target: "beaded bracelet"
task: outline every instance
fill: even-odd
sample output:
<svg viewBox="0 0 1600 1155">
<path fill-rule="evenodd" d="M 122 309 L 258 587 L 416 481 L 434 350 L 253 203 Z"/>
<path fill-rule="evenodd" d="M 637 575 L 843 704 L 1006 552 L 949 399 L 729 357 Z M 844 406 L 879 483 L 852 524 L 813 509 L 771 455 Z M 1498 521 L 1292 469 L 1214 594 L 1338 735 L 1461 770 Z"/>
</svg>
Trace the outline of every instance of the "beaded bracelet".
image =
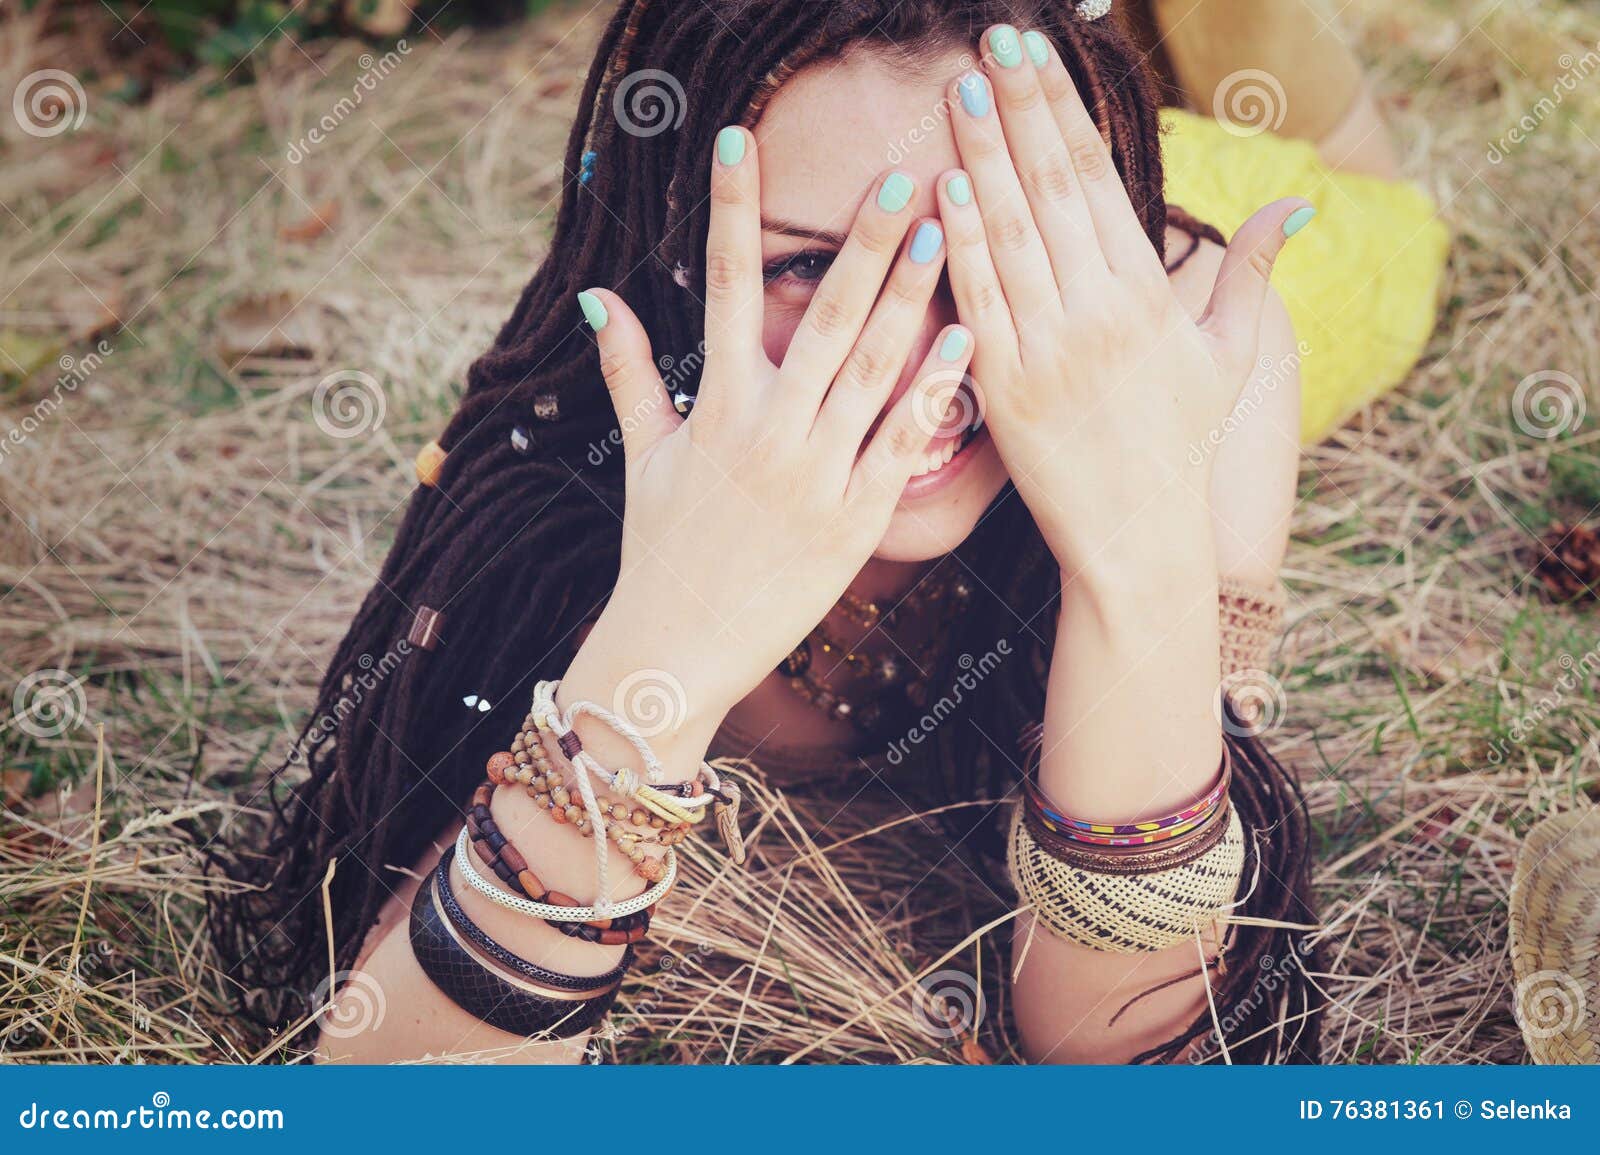
<svg viewBox="0 0 1600 1155">
<path fill-rule="evenodd" d="M 670 847 L 663 861 L 665 872 L 662 880 L 640 895 L 633 898 L 609 904 L 605 911 L 599 911 L 598 906 L 576 907 L 557 906 L 526 899 L 495 886 L 483 878 L 470 863 L 470 838 L 464 826 L 456 842 L 456 861 L 469 885 L 489 899 L 506 908 L 541 919 L 563 921 L 589 921 L 609 917 L 616 918 L 655 906 L 670 890 L 677 877 L 676 853 Z"/>
<path fill-rule="evenodd" d="M 526 860 L 497 827 L 490 813 L 488 802 L 491 788 L 487 783 L 479 788 L 466 815 L 466 828 L 472 850 L 483 864 L 509 887 L 531 900 L 564 908 L 575 908 L 581 906 L 576 899 L 547 888 L 528 866 Z M 622 945 L 637 942 L 648 932 L 651 911 L 647 909 L 635 913 L 586 921 L 567 918 L 545 920 L 566 935 L 601 945 Z"/>
<path fill-rule="evenodd" d="M 747 857 L 737 821 L 742 796 L 735 783 L 725 783 L 708 763 L 702 762 L 696 778 L 705 782 L 698 793 L 685 794 L 691 784 L 667 784 L 660 781 L 665 772 L 643 735 L 624 719 L 594 703 L 581 700 L 572 704 L 563 716 L 553 701 L 560 683 L 553 681 L 536 682 L 529 719 L 535 733 L 519 735 L 531 759 L 536 748 L 543 754 L 542 733 L 549 732 L 576 772 L 579 792 L 591 822 L 602 825 L 605 816 L 595 795 L 590 777 L 596 777 L 625 799 L 634 799 L 669 823 L 696 823 L 704 817 L 706 806 L 713 806 L 719 831 L 735 864 L 743 865 Z M 588 715 L 597 719 L 628 741 L 638 753 L 645 767 L 645 783 L 629 767 L 610 772 L 587 753 L 573 725 L 577 717 Z M 597 871 L 603 875 L 607 864 L 604 844 L 596 840 Z"/>
</svg>

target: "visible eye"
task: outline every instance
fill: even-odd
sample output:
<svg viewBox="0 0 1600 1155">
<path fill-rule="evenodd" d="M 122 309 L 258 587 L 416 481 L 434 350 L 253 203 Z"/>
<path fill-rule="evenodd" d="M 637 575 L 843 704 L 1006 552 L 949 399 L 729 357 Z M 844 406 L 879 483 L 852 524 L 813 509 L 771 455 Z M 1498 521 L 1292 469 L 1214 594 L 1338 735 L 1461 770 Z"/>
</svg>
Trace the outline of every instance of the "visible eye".
<svg viewBox="0 0 1600 1155">
<path fill-rule="evenodd" d="M 768 262 L 763 269 L 763 281 L 768 285 L 813 286 L 821 280 L 834 260 L 836 254 L 828 250 L 803 250 Z"/>
</svg>

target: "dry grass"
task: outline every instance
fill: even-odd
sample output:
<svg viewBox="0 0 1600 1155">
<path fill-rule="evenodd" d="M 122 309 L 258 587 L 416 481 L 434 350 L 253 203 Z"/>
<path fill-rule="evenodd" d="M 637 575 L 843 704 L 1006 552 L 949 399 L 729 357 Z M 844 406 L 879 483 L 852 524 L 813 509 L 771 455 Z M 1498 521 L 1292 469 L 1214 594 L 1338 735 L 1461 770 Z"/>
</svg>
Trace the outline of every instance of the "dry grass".
<svg viewBox="0 0 1600 1155">
<path fill-rule="evenodd" d="M 409 459 L 453 407 L 452 383 L 498 325 L 540 254 L 560 176 L 558 155 L 597 21 L 560 12 L 513 36 L 426 38 L 299 164 L 284 155 L 361 75 L 360 46 L 276 47 L 244 87 L 204 74 L 131 105 L 91 82 L 84 126 L 51 140 L 5 131 L 0 178 L 0 412 L 23 439 L 0 443 L 0 690 L 39 670 L 66 670 L 85 694 L 79 723 L 46 738 L 0 722 L 7 806 L 0 824 L 0 1053 L 22 1059 L 214 1061 L 289 1054 L 234 1022 L 208 951 L 195 855 L 180 825 L 229 815 L 248 801 L 309 703 L 321 666 L 371 578 L 411 484 Z M 1383 89 L 1414 174 L 1433 190 L 1456 237 L 1444 314 L 1427 356 L 1400 393 L 1307 455 L 1290 564 L 1291 626 L 1278 666 L 1288 697 L 1273 745 L 1303 776 L 1319 837 L 1331 1061 L 1518 1062 L 1526 1056 L 1511 1013 L 1505 905 L 1517 843 L 1532 819 L 1595 787 L 1595 686 L 1551 699 L 1563 655 L 1582 656 L 1600 643 L 1593 609 L 1548 605 L 1528 578 L 1533 540 L 1550 519 L 1591 516 L 1600 500 L 1595 418 L 1552 442 L 1519 433 L 1508 408 L 1514 384 L 1540 369 L 1600 380 L 1600 229 L 1592 194 L 1600 159 L 1600 74 L 1581 78 L 1556 113 L 1494 165 L 1485 153 L 1600 37 L 1600 20 L 1560 3 L 1361 3 L 1347 11 Z M 1003 990 L 1008 908 L 889 796 L 823 823 L 801 798 L 773 798 L 752 873 L 661 919 L 664 958 L 632 983 L 610 1051 L 625 1059 L 782 1061 L 938 1061 L 980 1057 L 943 1023 L 917 980 L 989 992 L 981 1042 L 995 1059 L 1011 1058 Z M 311 419 L 314 384 L 338 369 L 358 369 L 382 382 L 387 413 L 374 436 L 331 438 Z M 72 65 L 70 46 L 38 37 L 14 13 L 3 27 L 5 91 L 32 68 Z M 92 336 L 110 314 L 127 326 L 99 356 Z M 691 865 L 696 884 L 722 867 L 709 855 Z"/>
</svg>

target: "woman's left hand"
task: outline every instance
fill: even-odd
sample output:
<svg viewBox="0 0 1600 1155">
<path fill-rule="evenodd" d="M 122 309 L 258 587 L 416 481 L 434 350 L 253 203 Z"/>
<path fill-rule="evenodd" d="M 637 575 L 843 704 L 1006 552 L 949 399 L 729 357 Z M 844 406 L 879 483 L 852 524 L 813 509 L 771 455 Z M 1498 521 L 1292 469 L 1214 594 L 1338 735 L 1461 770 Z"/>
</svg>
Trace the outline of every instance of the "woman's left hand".
<svg viewBox="0 0 1600 1155">
<path fill-rule="evenodd" d="M 1272 266 L 1285 241 L 1312 213 L 1304 200 L 1290 197 L 1265 206 L 1240 228 L 1227 248 L 1209 305 L 1196 322 L 1178 300 L 1106 147 L 1059 56 L 1044 38 L 999 25 L 984 37 L 985 72 L 965 74 L 950 87 L 955 137 L 971 183 L 963 204 L 958 172 L 940 178 L 940 208 L 948 239 L 948 271 L 960 318 L 976 335 L 972 372 L 989 429 L 1011 478 L 1066 572 L 1078 573 L 1105 554 L 1148 557 L 1151 543 L 1178 546 L 1206 527 L 1212 454 L 1194 452 L 1224 423 L 1252 370 Z"/>
</svg>

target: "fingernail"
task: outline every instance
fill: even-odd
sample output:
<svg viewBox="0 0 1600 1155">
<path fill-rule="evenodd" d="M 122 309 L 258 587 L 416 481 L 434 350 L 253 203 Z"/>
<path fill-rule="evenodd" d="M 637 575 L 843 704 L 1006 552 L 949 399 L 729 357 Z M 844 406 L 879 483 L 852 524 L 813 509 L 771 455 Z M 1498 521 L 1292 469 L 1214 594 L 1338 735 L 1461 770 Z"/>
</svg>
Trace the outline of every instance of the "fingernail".
<svg viewBox="0 0 1600 1155">
<path fill-rule="evenodd" d="M 893 172 L 884 181 L 880 188 L 877 200 L 878 206 L 886 212 L 894 213 L 903 210 L 909 202 L 914 190 L 913 182 L 902 172 Z"/>
<path fill-rule="evenodd" d="M 602 330 L 608 322 L 608 313 L 602 301 L 590 291 L 580 291 L 577 295 L 578 303 L 586 321 L 595 332 Z"/>
<path fill-rule="evenodd" d="M 1282 227 L 1283 235 L 1287 238 L 1293 236 L 1307 225 L 1317 215 L 1317 210 L 1311 206 L 1304 206 L 1291 213 L 1285 220 Z"/>
<path fill-rule="evenodd" d="M 916 264 L 927 264 L 938 254 L 942 243 L 943 233 L 939 226 L 931 221 L 925 221 L 920 223 L 913 236 L 908 255 L 911 261 Z"/>
<path fill-rule="evenodd" d="M 939 358 L 946 362 L 953 362 L 959 360 L 966 350 L 968 343 L 968 335 L 963 329 L 953 329 L 944 337 L 939 349 Z"/>
<path fill-rule="evenodd" d="M 958 91 L 962 105 L 967 114 L 976 118 L 981 118 L 987 115 L 990 106 L 988 88 L 985 78 L 974 72 L 963 76 L 958 83 Z"/>
<path fill-rule="evenodd" d="M 1019 65 L 1022 59 L 1022 50 L 1015 29 L 1008 26 L 1000 26 L 991 32 L 989 38 L 990 46 L 995 58 L 1003 67 L 1013 68 Z"/>
<path fill-rule="evenodd" d="M 716 151 L 719 162 L 726 167 L 736 166 L 745 156 L 746 144 L 744 134 L 735 126 L 727 126 L 720 130 L 716 139 Z"/>
<path fill-rule="evenodd" d="M 965 206 L 971 202 L 971 186 L 965 174 L 957 174 L 948 180 L 946 186 L 946 192 L 952 203 L 958 206 Z"/>
<path fill-rule="evenodd" d="M 1029 30 L 1023 34 L 1022 40 L 1030 59 L 1036 67 L 1042 67 L 1048 62 L 1049 56 L 1048 42 L 1042 34 L 1034 30 Z"/>
</svg>

